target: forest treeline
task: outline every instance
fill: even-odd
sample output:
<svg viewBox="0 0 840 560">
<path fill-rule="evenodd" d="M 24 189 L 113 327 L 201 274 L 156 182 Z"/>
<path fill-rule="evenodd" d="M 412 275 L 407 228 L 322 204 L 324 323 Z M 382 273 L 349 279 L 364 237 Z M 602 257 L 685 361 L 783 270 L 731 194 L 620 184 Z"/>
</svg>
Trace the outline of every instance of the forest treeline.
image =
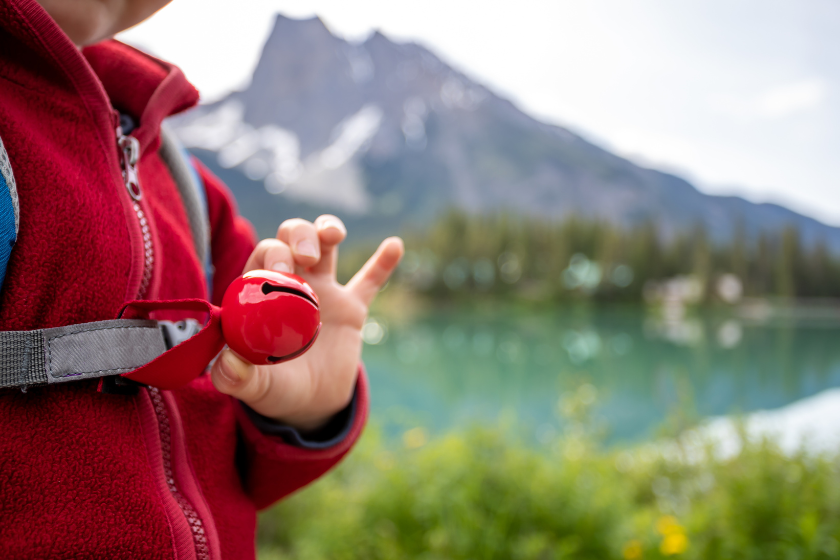
<svg viewBox="0 0 840 560">
<path fill-rule="evenodd" d="M 457 299 L 483 294 L 540 301 L 588 298 L 611 300 L 639 301 L 670 279 L 689 281 L 698 287 L 698 300 L 708 302 L 728 298 L 726 289 L 721 289 L 722 279 L 728 281 L 729 295 L 751 297 L 840 298 L 840 256 L 832 253 L 823 242 L 804 246 L 797 229 L 790 227 L 776 234 L 765 233 L 749 238 L 742 227 L 725 243 L 715 242 L 703 227 L 695 227 L 675 235 L 665 235 L 652 222 L 624 229 L 603 222 L 574 218 L 557 223 L 511 215 L 477 216 L 451 210 L 422 233 L 404 233 L 407 251 L 395 281 L 436 298 Z"/>
</svg>

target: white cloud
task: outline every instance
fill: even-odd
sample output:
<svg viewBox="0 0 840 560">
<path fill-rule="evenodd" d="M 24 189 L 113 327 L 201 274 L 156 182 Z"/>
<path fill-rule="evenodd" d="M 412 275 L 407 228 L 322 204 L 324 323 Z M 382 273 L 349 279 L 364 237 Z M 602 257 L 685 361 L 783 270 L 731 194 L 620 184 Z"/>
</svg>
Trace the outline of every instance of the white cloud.
<svg viewBox="0 0 840 560">
<path fill-rule="evenodd" d="M 685 170 L 692 169 L 703 157 L 702 148 L 698 146 L 689 138 L 669 135 L 649 129 L 628 129 L 617 130 L 611 138 L 612 148 L 620 154 L 642 166 L 676 173 L 685 177 L 690 174 Z"/>
<path fill-rule="evenodd" d="M 827 88 L 825 82 L 820 79 L 810 79 L 773 88 L 761 95 L 757 100 L 756 109 L 759 116 L 770 118 L 779 118 L 786 117 L 805 110 L 812 109 L 822 104 L 827 95 Z"/>
<path fill-rule="evenodd" d="M 823 78 L 811 78 L 786 83 L 761 90 L 760 93 L 725 93 L 715 92 L 709 95 L 708 102 L 710 109 L 716 113 L 744 121 L 765 120 L 773 120 L 796 116 L 808 111 L 818 110 L 824 107 L 828 94 L 828 85 Z"/>
</svg>

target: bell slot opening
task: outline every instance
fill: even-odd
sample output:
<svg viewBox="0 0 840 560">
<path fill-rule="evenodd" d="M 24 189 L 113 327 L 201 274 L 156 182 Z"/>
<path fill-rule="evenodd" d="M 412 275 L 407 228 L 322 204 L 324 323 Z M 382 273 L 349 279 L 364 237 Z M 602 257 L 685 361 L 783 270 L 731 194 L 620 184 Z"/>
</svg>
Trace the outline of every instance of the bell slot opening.
<svg viewBox="0 0 840 560">
<path fill-rule="evenodd" d="M 263 294 L 267 295 L 274 292 L 290 293 L 301 297 L 312 303 L 312 304 L 317 306 L 317 302 L 309 295 L 302 291 L 294 288 L 282 286 L 276 286 L 265 281 L 262 285 L 261 290 Z"/>
</svg>

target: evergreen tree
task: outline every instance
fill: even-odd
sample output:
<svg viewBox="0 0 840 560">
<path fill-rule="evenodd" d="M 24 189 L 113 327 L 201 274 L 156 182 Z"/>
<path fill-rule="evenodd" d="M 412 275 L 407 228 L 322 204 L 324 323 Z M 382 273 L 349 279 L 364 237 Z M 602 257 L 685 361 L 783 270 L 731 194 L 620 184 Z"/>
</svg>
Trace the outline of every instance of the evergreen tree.
<svg viewBox="0 0 840 560">
<path fill-rule="evenodd" d="M 723 274 L 735 274 L 742 282 L 745 296 L 818 297 L 840 297 L 840 256 L 832 253 L 823 241 L 805 251 L 799 232 L 793 227 L 786 227 L 779 236 L 762 232 L 750 239 L 743 224 L 736 225 L 732 238 L 724 243 L 713 241 L 706 229 L 699 224 L 687 232 L 662 232 L 650 221 L 628 228 L 619 228 L 603 222 L 572 217 L 558 223 L 507 214 L 492 216 L 474 216 L 451 210 L 424 232 L 406 235 L 407 248 L 415 257 L 406 259 L 412 268 L 402 279 L 433 297 L 447 299 L 469 297 L 475 293 L 517 298 L 556 300 L 587 298 L 638 301 L 647 282 L 658 282 L 681 275 L 692 275 L 704 285 L 707 300 L 713 299 L 715 282 Z M 423 274 L 423 282 L 411 284 L 417 274 Z"/>
</svg>

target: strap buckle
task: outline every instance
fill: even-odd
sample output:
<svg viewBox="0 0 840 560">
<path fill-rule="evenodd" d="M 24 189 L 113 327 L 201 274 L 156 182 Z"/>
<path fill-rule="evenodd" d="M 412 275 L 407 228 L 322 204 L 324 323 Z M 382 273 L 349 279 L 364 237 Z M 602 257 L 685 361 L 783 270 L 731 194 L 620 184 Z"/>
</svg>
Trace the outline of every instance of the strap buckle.
<svg viewBox="0 0 840 560">
<path fill-rule="evenodd" d="M 163 335 L 167 350 L 172 348 L 187 340 L 196 334 L 202 329 L 202 325 L 195 319 L 186 319 L 175 322 L 162 320 L 158 322 Z"/>
</svg>

